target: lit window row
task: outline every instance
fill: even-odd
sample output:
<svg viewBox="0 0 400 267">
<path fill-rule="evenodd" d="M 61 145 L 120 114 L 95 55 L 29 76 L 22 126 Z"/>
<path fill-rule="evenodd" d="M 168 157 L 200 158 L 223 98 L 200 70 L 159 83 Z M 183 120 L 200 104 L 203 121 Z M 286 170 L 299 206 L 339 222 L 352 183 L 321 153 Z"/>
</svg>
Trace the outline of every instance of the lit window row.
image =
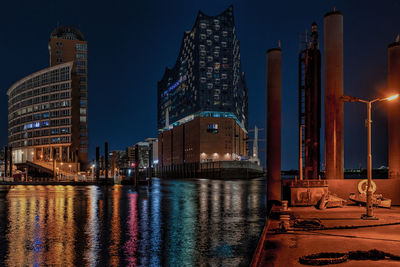
<svg viewBox="0 0 400 267">
<path fill-rule="evenodd" d="M 78 44 L 80 43 L 76 44 L 76 50 L 79 51 L 87 51 L 87 44 Z"/>
<path fill-rule="evenodd" d="M 42 74 L 36 76 L 22 83 L 11 92 L 10 97 L 10 98 L 14 98 L 17 95 L 30 89 L 37 87 L 46 85 L 50 83 L 56 83 L 68 80 L 70 80 L 70 68 L 68 67 L 65 67 L 61 68 L 46 72 Z"/>
</svg>

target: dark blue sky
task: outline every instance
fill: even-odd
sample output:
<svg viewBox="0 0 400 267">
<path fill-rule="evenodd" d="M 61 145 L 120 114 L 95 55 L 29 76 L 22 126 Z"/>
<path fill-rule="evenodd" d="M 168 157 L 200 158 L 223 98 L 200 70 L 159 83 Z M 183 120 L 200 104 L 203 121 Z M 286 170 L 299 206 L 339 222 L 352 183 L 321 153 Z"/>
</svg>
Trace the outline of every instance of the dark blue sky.
<svg viewBox="0 0 400 267">
<path fill-rule="evenodd" d="M 49 58 L 47 46 L 50 32 L 59 24 L 74 25 L 80 29 L 89 43 L 89 126 L 90 158 L 93 157 L 95 147 L 108 139 L 111 149 L 122 149 L 148 137 L 157 137 L 156 118 L 157 82 L 162 76 L 166 66 L 172 67 L 178 54 L 184 30 L 192 29 L 199 9 L 209 15 L 217 15 L 233 3 L 236 28 L 241 50 L 242 68 L 246 73 L 249 92 L 249 126 L 265 127 L 265 51 L 277 45 L 277 40 L 282 40 L 283 62 L 282 169 L 297 168 L 297 143 L 298 67 L 297 57 L 299 48 L 298 35 L 316 21 L 320 29 L 321 51 L 323 47 L 323 15 L 335 6 L 344 14 L 344 59 L 345 93 L 366 98 L 370 98 L 383 95 L 387 80 L 387 45 L 394 41 L 395 35 L 400 32 L 400 0 L 370 1 L 347 0 L 339 1 L 227 1 L 223 0 L 205 1 L 167 1 L 163 0 L 151 1 L 17 1 L 4 1 L 0 10 L 0 48 L 1 54 L 0 75 L 0 146 L 7 145 L 7 90 L 14 82 L 31 73 L 49 66 Z M 345 168 L 358 167 L 360 163 L 365 167 L 366 158 L 365 104 L 349 103 L 345 105 Z M 377 103 L 373 111 L 373 166 L 387 165 L 387 117 L 385 103 Z"/>
</svg>

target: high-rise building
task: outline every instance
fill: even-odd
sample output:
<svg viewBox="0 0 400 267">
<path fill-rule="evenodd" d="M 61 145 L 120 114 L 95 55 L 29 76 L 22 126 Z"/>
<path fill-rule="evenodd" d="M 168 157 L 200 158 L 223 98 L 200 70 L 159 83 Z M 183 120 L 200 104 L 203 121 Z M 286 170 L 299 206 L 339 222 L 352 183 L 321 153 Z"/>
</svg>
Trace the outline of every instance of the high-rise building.
<svg viewBox="0 0 400 267">
<path fill-rule="evenodd" d="M 74 121 L 73 131 L 77 138 L 79 137 L 79 159 L 81 163 L 87 162 L 88 158 L 88 45 L 80 31 L 74 27 L 70 26 L 60 26 L 55 29 L 51 33 L 48 47 L 50 56 L 50 66 L 54 66 L 66 62 L 74 61 L 72 72 L 77 76 L 75 95 L 72 100 L 72 106 L 76 107 L 73 111 L 79 120 Z"/>
<path fill-rule="evenodd" d="M 138 142 L 133 146 L 127 147 L 126 152 L 131 167 L 132 163 L 137 164 L 138 168 L 142 169 L 150 167 L 149 158 L 149 154 L 150 150 L 148 142 Z"/>
<path fill-rule="evenodd" d="M 208 16 L 200 11 L 192 30 L 184 32 L 181 48 L 176 63 L 172 69 L 167 68 L 162 78 L 158 83 L 158 118 L 159 140 L 159 160 L 161 166 L 191 162 L 209 161 L 240 158 L 247 155 L 248 98 L 245 76 L 241 68 L 239 43 L 237 39 L 232 5 L 218 16 Z"/>
<path fill-rule="evenodd" d="M 8 99 L 8 134 L 9 146 L 13 147 L 13 160 L 15 164 L 30 162 L 46 167 L 52 168 L 50 161 L 59 162 L 58 168 L 67 171 L 76 171 L 87 167 L 88 140 L 87 135 L 87 44 L 79 30 L 72 27 L 58 27 L 51 34 L 49 43 L 50 59 L 50 67 L 31 74 L 14 83 L 7 91 Z"/>
</svg>

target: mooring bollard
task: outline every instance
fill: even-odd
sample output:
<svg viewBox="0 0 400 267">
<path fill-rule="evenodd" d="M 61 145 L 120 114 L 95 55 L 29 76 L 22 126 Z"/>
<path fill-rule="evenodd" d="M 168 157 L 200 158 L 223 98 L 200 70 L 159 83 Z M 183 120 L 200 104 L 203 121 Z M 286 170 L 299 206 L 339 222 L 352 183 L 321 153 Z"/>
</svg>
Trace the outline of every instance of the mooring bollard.
<svg viewBox="0 0 400 267">
<path fill-rule="evenodd" d="M 287 211 L 288 209 L 288 201 L 286 200 L 282 200 L 282 211 Z"/>
</svg>

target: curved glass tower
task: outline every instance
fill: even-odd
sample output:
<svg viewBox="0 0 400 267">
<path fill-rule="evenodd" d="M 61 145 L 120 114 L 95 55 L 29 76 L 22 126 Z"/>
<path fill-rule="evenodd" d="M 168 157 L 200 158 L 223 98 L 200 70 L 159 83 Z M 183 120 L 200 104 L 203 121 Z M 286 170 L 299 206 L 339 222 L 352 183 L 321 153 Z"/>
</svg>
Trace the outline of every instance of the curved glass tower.
<svg viewBox="0 0 400 267">
<path fill-rule="evenodd" d="M 29 164 L 46 168 L 54 168 L 51 162 L 55 161 L 60 164 L 59 169 L 65 168 L 64 172 L 74 172 L 86 169 L 88 154 L 88 117 L 87 72 L 88 65 L 87 48 L 87 43 L 79 30 L 70 26 L 60 26 L 52 31 L 48 45 L 50 56 L 50 67 L 31 74 L 14 83 L 7 91 L 9 116 L 8 123 L 8 134 L 9 144 L 13 149 L 13 163 Z"/>
</svg>

